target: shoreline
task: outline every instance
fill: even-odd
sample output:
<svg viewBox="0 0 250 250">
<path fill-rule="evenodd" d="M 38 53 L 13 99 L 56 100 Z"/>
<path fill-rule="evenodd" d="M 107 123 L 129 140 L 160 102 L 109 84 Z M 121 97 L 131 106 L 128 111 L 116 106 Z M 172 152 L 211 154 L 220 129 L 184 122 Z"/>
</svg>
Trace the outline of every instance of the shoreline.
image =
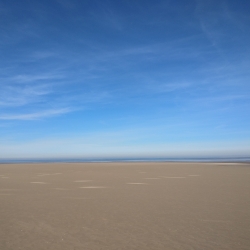
<svg viewBox="0 0 250 250">
<path fill-rule="evenodd" d="M 220 158 L 214 157 L 212 158 L 167 158 L 135 159 L 122 159 L 124 158 L 118 159 L 114 158 L 114 159 L 73 159 L 70 158 L 66 159 L 0 159 L 0 164 L 30 164 L 41 163 L 46 164 L 46 163 L 50 164 L 55 163 L 71 163 L 69 164 L 78 163 L 138 163 L 136 162 L 141 163 L 139 162 L 146 163 L 200 163 L 235 163 L 233 164 L 241 163 L 246 164 L 250 163 L 250 157 L 242 157 L 224 158 L 226 157 Z"/>
</svg>

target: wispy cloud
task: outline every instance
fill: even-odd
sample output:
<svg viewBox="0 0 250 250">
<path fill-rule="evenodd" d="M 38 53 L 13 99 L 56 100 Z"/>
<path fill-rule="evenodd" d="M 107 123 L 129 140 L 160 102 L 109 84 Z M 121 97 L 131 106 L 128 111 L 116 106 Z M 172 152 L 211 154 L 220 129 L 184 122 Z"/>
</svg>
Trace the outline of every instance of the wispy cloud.
<svg viewBox="0 0 250 250">
<path fill-rule="evenodd" d="M 205 97 L 196 99 L 196 100 L 206 103 L 213 103 L 214 105 L 214 102 L 224 102 L 238 100 L 248 99 L 249 97 L 246 95 L 235 95 L 231 94 L 233 95 L 225 95 Z"/>
<path fill-rule="evenodd" d="M 127 47 L 129 48 L 115 49 L 110 51 L 106 50 L 99 52 L 98 53 L 95 58 L 96 63 L 105 61 L 110 63 L 119 61 L 121 63 L 129 62 L 131 66 L 138 63 L 138 62 L 145 63 L 155 62 L 159 62 L 163 60 L 170 60 L 168 61 L 176 60 L 199 59 L 205 57 L 209 53 L 213 53 L 209 47 L 194 46 L 193 42 L 198 38 L 193 36 L 192 37 L 188 37 L 166 42 L 160 43 L 151 43 L 147 45 L 139 46 Z"/>
<path fill-rule="evenodd" d="M 34 61 L 34 62 L 36 61 L 50 59 L 54 59 L 59 58 L 59 55 L 55 52 L 43 50 L 37 51 L 35 51 L 30 54 L 31 55 L 26 57 L 27 60 L 28 62 L 30 58 L 30 61 Z"/>
<path fill-rule="evenodd" d="M 63 77 L 62 75 L 46 74 L 29 75 L 25 74 L 21 74 L 19 75 L 13 76 L 6 79 L 7 80 L 12 82 L 13 83 L 28 83 L 32 82 L 33 83 L 37 81 L 53 80 L 58 79 L 62 79 Z"/>
<path fill-rule="evenodd" d="M 188 88 L 192 86 L 192 84 L 188 82 L 174 82 L 164 83 L 155 81 L 151 81 L 151 83 L 147 84 L 147 89 L 151 91 L 151 93 L 168 93 L 178 91 L 183 91 L 183 90 Z"/>
<path fill-rule="evenodd" d="M 244 25 L 245 21 L 243 21 L 245 17 L 244 12 L 239 13 L 235 10 L 229 7 L 228 1 L 221 1 L 209 0 L 205 1 L 201 0 L 196 0 L 196 16 L 199 20 L 200 28 L 203 33 L 211 43 L 218 53 L 225 56 L 224 49 L 225 51 L 225 43 L 240 40 L 246 31 L 246 27 Z M 231 34 L 238 34 L 232 36 Z"/>
<path fill-rule="evenodd" d="M 46 96 L 51 93 L 51 87 L 46 84 L 41 84 L 39 85 L 28 85 L 24 86 L 20 85 L 9 85 L 1 87 L 0 100 L 0 108 L 1 106 L 10 107 L 17 107 L 33 103 L 41 102 L 42 101 L 44 96 Z"/>
<path fill-rule="evenodd" d="M 104 2 L 99 2 L 96 6 L 95 11 L 90 12 L 90 14 L 94 21 L 103 27 L 110 28 L 119 31 L 121 31 L 123 26 L 122 23 L 121 17 L 120 16 L 118 12 L 117 14 L 117 10 L 115 10 L 110 2 L 102 3 Z"/>
<path fill-rule="evenodd" d="M 68 113 L 73 111 L 72 109 L 68 108 L 65 108 L 61 109 L 55 109 L 47 110 L 39 112 L 32 113 L 26 114 L 12 114 L 0 115 L 0 120 L 36 120 L 44 118 L 56 116 Z"/>
</svg>

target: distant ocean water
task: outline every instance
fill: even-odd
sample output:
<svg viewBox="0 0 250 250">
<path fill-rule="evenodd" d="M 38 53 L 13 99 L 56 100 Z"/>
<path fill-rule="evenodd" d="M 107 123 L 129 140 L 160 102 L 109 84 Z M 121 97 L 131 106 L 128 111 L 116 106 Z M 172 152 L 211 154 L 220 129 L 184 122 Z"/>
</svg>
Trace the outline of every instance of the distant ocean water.
<svg viewBox="0 0 250 250">
<path fill-rule="evenodd" d="M 168 157 L 166 158 L 48 158 L 38 159 L 40 158 L 32 159 L 0 159 L 0 163 L 2 164 L 7 163 L 68 163 L 101 162 L 250 162 L 250 157 Z"/>
</svg>

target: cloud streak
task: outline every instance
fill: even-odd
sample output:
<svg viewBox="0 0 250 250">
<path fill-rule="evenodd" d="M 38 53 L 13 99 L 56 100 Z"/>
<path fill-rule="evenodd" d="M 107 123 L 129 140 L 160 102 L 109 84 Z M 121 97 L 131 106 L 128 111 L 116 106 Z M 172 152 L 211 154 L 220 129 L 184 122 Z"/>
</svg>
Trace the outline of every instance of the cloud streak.
<svg viewBox="0 0 250 250">
<path fill-rule="evenodd" d="M 42 102 L 44 98 L 50 94 L 51 94 L 51 87 L 47 84 L 30 85 L 30 84 L 23 86 L 24 85 L 7 84 L 7 86 L 5 86 L 1 87 L 0 100 L 0 107 L 18 107 L 34 103 Z"/>
<path fill-rule="evenodd" d="M 73 111 L 72 109 L 68 108 L 64 108 L 62 109 L 56 109 L 46 110 L 39 112 L 24 114 L 6 114 L 0 115 L 0 120 L 38 120 L 43 118 L 52 117 L 65 114 Z"/>
</svg>

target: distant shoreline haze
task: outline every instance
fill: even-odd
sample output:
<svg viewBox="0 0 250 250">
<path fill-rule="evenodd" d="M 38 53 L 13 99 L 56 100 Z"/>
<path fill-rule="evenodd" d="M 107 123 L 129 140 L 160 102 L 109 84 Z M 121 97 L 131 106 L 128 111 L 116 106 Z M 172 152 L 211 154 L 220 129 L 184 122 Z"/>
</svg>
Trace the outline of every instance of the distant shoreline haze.
<svg viewBox="0 0 250 250">
<path fill-rule="evenodd" d="M 65 163 L 82 163 L 87 162 L 85 163 L 94 162 L 250 162 L 250 156 L 245 156 L 247 157 L 157 157 L 159 158 L 153 157 L 148 158 L 144 157 L 132 158 L 127 157 L 123 158 L 29 158 L 19 159 L 15 158 L 11 159 L 0 159 L 0 163 L 4 164 L 5 163 Z"/>
</svg>

